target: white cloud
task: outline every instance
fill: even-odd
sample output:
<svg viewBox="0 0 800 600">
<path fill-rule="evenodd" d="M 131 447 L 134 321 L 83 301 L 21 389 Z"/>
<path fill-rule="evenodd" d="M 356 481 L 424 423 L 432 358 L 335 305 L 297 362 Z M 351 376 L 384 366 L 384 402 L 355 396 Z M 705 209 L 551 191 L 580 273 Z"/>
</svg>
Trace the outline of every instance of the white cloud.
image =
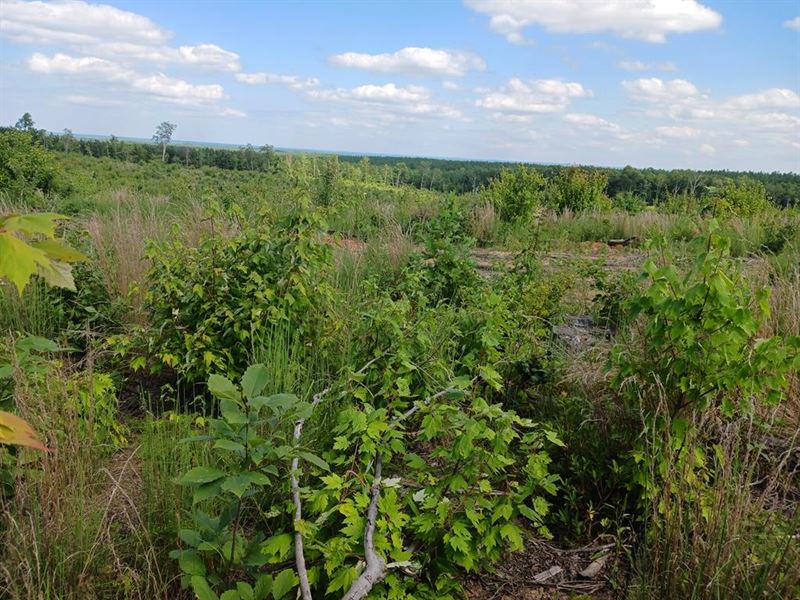
<svg viewBox="0 0 800 600">
<path fill-rule="evenodd" d="M 375 116 L 375 110 L 384 112 L 383 117 L 391 119 L 399 116 L 414 117 L 439 117 L 455 119 L 463 118 L 461 111 L 449 105 L 437 102 L 428 88 L 416 85 L 400 86 L 394 83 L 388 83 L 383 85 L 368 84 L 348 89 L 342 88 L 323 90 L 308 90 L 308 96 L 315 100 L 348 103 L 356 108 L 365 109 Z"/>
<path fill-rule="evenodd" d="M 178 78 L 170 77 L 163 73 L 143 74 L 108 60 L 96 57 L 75 57 L 61 53 L 57 53 L 51 57 L 35 52 L 26 63 L 32 72 L 55 76 L 69 76 L 71 90 L 77 82 L 112 84 L 131 93 L 138 93 L 154 100 L 182 106 L 191 109 L 215 112 L 224 116 L 244 116 L 239 110 L 219 107 L 220 102 L 227 98 L 223 86 L 218 84 L 194 84 Z M 86 100 L 89 96 L 81 94 L 68 94 L 67 99 L 70 103 L 99 105 L 99 102 L 90 103 Z"/>
<path fill-rule="evenodd" d="M 800 31 L 800 16 L 799 16 L 792 19 L 786 20 L 783 24 L 784 27 L 797 31 Z"/>
<path fill-rule="evenodd" d="M 708 156 L 712 156 L 716 154 L 716 149 L 713 145 L 709 144 L 705 143 L 707 144 L 703 144 L 699 147 L 699 151 L 704 154 Z"/>
<path fill-rule="evenodd" d="M 107 79 L 117 79 L 125 77 L 131 73 L 116 63 L 97 57 L 73 57 L 59 52 L 50 58 L 42 53 L 35 53 L 27 60 L 27 65 L 31 71 L 44 74 L 95 75 Z"/>
<path fill-rule="evenodd" d="M 638 60 L 623 60 L 618 63 L 618 67 L 624 70 L 629 71 L 676 71 L 677 67 L 673 62 L 669 61 L 654 63 L 648 63 Z"/>
<path fill-rule="evenodd" d="M 189 105 L 213 102 L 226 98 L 224 88 L 219 84 L 197 85 L 178 79 L 169 77 L 162 73 L 153 75 L 132 77 L 130 84 L 133 89 L 176 102 Z"/>
<path fill-rule="evenodd" d="M 660 136 L 679 139 L 686 139 L 696 137 L 700 134 L 700 131 L 694 128 L 686 126 L 660 126 L 656 128 L 656 133 Z"/>
<path fill-rule="evenodd" d="M 293 89 L 300 90 L 313 88 L 319 85 L 319 79 L 313 78 L 303 79 L 297 76 L 289 75 L 283 75 L 261 72 L 256 73 L 238 73 L 234 76 L 239 82 L 251 85 L 262 85 L 269 84 L 284 85 Z"/>
<path fill-rule="evenodd" d="M 219 114 L 224 117 L 243 118 L 247 116 L 245 112 L 229 107 L 225 107 Z"/>
<path fill-rule="evenodd" d="M 634 98 L 650 102 L 662 102 L 666 100 L 680 100 L 695 96 L 699 93 L 696 87 L 689 81 L 682 79 L 675 79 L 665 81 L 655 77 L 626 81 L 622 81 L 623 88 L 631 94 Z"/>
<path fill-rule="evenodd" d="M 425 74 L 455 76 L 462 76 L 471 70 L 483 70 L 487 65 L 476 53 L 419 47 L 407 47 L 393 53 L 371 54 L 348 52 L 331 56 L 329 61 L 335 66 L 360 69 L 376 72 L 388 73 Z"/>
<path fill-rule="evenodd" d="M 771 112 L 769 113 L 759 113 L 747 115 L 746 120 L 759 127 L 767 129 L 784 130 L 790 131 L 800 128 L 800 117 L 784 113 Z"/>
<path fill-rule="evenodd" d="M 18 43 L 67 44 L 91 44 L 106 40 L 114 40 L 149 45 L 166 43 L 170 34 L 145 17 L 107 5 L 90 4 L 82 1 L 70 0 L 59 2 L 25 2 L 17 0 L 4 0 L 0 20 L 0 35 Z"/>
<path fill-rule="evenodd" d="M 239 60 L 239 55 L 213 44 L 201 44 L 196 46 L 181 46 L 177 49 L 180 61 L 185 64 L 233 72 L 239 71 L 241 67 Z"/>
<path fill-rule="evenodd" d="M 458 91 L 462 89 L 461 85 L 455 82 L 447 80 L 446 80 L 442 82 L 442 87 L 447 90 L 452 91 Z"/>
<path fill-rule="evenodd" d="M 78 0 L 68 0 L 60 2 L 22 2 L 18 0 L 3 1 L 0 17 L 0 35 L 16 43 L 56 45 L 65 45 L 83 54 L 109 59 L 131 65 L 143 61 L 161 64 L 179 64 L 210 70 L 234 72 L 241 70 L 239 55 L 214 44 L 184 45 L 175 48 L 167 45 L 172 34 L 146 17 L 108 5 L 92 4 Z"/>
<path fill-rule="evenodd" d="M 593 114 L 587 113 L 568 113 L 563 116 L 563 120 L 570 124 L 596 133 L 611 134 L 614 138 L 622 140 L 631 138 L 631 134 L 618 124 Z"/>
<path fill-rule="evenodd" d="M 518 44 L 525 41 L 523 28 L 539 24 L 551 33 L 589 33 L 612 32 L 622 37 L 657 43 L 664 43 L 667 35 L 673 33 L 684 33 L 717 28 L 723 20 L 718 13 L 694 0 L 464 0 L 467 6 L 490 17 L 490 26 L 492 30 L 505 36 L 509 42 Z"/>
<path fill-rule="evenodd" d="M 782 88 L 771 88 L 757 93 L 744 95 L 729 99 L 726 104 L 733 108 L 749 109 L 772 108 L 800 108 L 800 95 L 791 90 Z"/>
<path fill-rule="evenodd" d="M 518 78 L 514 78 L 498 90 L 489 90 L 476 102 L 477 106 L 490 110 L 511 113 L 541 113 L 562 112 L 568 107 L 573 98 L 589 97 L 593 94 L 579 83 L 556 80 L 538 80 L 526 82 Z"/>
</svg>

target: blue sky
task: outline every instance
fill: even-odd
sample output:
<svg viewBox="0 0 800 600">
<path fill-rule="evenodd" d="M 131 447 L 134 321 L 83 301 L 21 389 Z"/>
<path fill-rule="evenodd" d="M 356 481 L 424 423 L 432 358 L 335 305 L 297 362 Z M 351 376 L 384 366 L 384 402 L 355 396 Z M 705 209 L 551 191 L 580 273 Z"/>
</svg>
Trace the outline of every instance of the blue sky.
<svg viewBox="0 0 800 600">
<path fill-rule="evenodd" d="M 161 120 L 176 122 L 178 139 L 359 152 L 605 165 L 800 171 L 800 1 L 608 0 L 476 0 L 428 2 L 241 2 L 137 1 L 94 3 L 72 0 L 55 2 L 2 0 L 0 14 L 0 123 L 13 123 L 22 112 L 31 111 L 39 127 L 57 131 L 67 127 L 76 132 L 148 137 Z"/>
</svg>

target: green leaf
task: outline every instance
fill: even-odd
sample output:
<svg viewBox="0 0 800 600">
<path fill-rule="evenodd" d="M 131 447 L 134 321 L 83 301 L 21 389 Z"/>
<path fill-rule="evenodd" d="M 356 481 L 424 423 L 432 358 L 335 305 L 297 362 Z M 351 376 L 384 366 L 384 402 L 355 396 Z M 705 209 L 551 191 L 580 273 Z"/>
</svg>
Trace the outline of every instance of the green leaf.
<svg viewBox="0 0 800 600">
<path fill-rule="evenodd" d="M 268 407 L 274 412 L 278 414 L 284 413 L 298 401 L 297 395 L 289 394 L 277 394 L 269 396 L 258 396 L 250 400 L 250 404 L 251 408 L 257 411 L 264 407 Z"/>
<path fill-rule="evenodd" d="M 517 551 L 522 549 L 524 545 L 520 530 L 516 525 L 511 522 L 508 522 L 500 528 L 500 536 L 509 541 L 510 547 L 512 551 Z"/>
<path fill-rule="evenodd" d="M 48 264 L 47 254 L 42 250 L 31 247 L 22 240 L 11 234 L 0 233 L 0 277 L 4 277 L 16 286 L 20 296 L 33 274 L 37 272 L 40 265 Z"/>
<path fill-rule="evenodd" d="M 300 457 L 316 466 L 325 471 L 330 471 L 330 467 L 328 463 L 321 458 L 311 453 L 303 451 L 299 451 L 298 454 Z"/>
<path fill-rule="evenodd" d="M 261 546 L 261 552 L 268 557 L 269 563 L 278 563 L 283 561 L 288 556 L 292 546 L 293 538 L 291 534 L 287 533 L 283 533 L 271 537 L 264 541 Z"/>
<path fill-rule="evenodd" d="M 274 579 L 272 589 L 272 593 L 275 600 L 279 600 L 298 584 L 299 580 L 292 569 L 287 569 L 280 572 Z"/>
<path fill-rule="evenodd" d="M 23 351 L 50 352 L 58 352 L 62 350 L 55 342 L 46 338 L 37 336 L 26 336 L 17 342 L 16 345 L 17 349 Z"/>
<path fill-rule="evenodd" d="M 268 382 L 269 376 L 269 372 L 264 364 L 256 364 L 250 366 L 245 372 L 241 380 L 243 393 L 247 398 L 252 398 L 260 394 Z"/>
<path fill-rule="evenodd" d="M 220 412 L 225 421 L 233 425 L 241 425 L 248 422 L 247 415 L 239 409 L 239 405 L 235 402 L 228 399 L 220 399 Z"/>
<path fill-rule="evenodd" d="M 217 595 L 210 587 L 205 577 L 201 576 L 192 576 L 191 581 L 191 585 L 197 599 L 200 600 L 219 600 Z"/>
<path fill-rule="evenodd" d="M 187 529 L 181 529 L 178 533 L 179 538 L 186 543 L 191 546 L 196 548 L 203 541 L 200 533 L 195 530 Z"/>
<path fill-rule="evenodd" d="M 565 443 L 561 440 L 555 432 L 546 429 L 544 433 L 547 440 L 551 442 L 551 443 L 560 447 L 566 447 Z"/>
<path fill-rule="evenodd" d="M 85 255 L 67 245 L 58 239 L 48 239 L 30 242 L 30 246 L 42 250 L 52 259 L 64 262 L 76 262 L 88 260 Z"/>
<path fill-rule="evenodd" d="M 189 575 L 198 575 L 202 576 L 206 575 L 206 569 L 202 560 L 196 551 L 192 550 L 186 550 L 181 553 L 179 559 L 179 566 L 183 572 Z"/>
<path fill-rule="evenodd" d="M 234 441 L 229 439 L 221 438 L 223 439 L 219 439 L 214 443 L 213 448 L 220 449 L 237 452 L 244 452 L 245 448 L 243 444 Z"/>
<path fill-rule="evenodd" d="M 273 584 L 273 579 L 271 575 L 263 574 L 258 576 L 254 589 L 254 600 L 266 600 L 272 590 Z"/>
<path fill-rule="evenodd" d="M 30 213 L 32 214 L 13 215 L 5 219 L 2 225 L 6 230 L 21 232 L 30 235 L 40 234 L 49 238 L 53 238 L 59 220 L 70 220 L 67 216 L 55 213 Z"/>
<path fill-rule="evenodd" d="M 248 477 L 243 474 L 236 475 L 227 477 L 221 484 L 221 489 L 234 494 L 237 498 L 241 498 L 250 486 L 250 481 Z"/>
<path fill-rule="evenodd" d="M 179 481 L 180 484 L 185 485 L 196 485 L 213 482 L 219 479 L 225 475 L 222 471 L 213 467 L 205 466 L 200 466 L 192 469 L 183 476 Z"/>
<path fill-rule="evenodd" d="M 221 479 L 204 484 L 201 484 L 195 491 L 193 495 L 193 504 L 215 497 L 220 493 L 221 485 Z"/>
<path fill-rule="evenodd" d="M 253 588 L 249 583 L 243 582 L 237 582 L 237 591 L 241 600 L 254 600 L 254 592 Z"/>
<path fill-rule="evenodd" d="M 234 384 L 227 378 L 217 374 L 212 374 L 208 380 L 208 387 L 210 392 L 217 398 L 221 400 L 228 400 L 237 403 L 237 404 L 241 402 L 241 394 Z"/>
</svg>

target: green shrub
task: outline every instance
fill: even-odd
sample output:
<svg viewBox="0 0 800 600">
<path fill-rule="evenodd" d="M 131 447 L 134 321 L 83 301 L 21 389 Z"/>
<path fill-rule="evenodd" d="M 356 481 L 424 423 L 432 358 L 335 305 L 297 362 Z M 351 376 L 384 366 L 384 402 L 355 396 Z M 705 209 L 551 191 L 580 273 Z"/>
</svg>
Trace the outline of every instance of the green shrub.
<svg viewBox="0 0 800 600">
<path fill-rule="evenodd" d="M 772 207 L 763 183 L 747 177 L 743 177 L 736 179 L 728 179 L 719 193 L 711 201 L 716 215 L 721 217 L 734 215 L 744 217 L 749 217 L 765 211 Z"/>
<path fill-rule="evenodd" d="M 612 200 L 611 204 L 613 208 L 624 211 L 630 214 L 637 214 L 642 212 L 647 206 L 645 199 L 629 191 L 617 193 Z"/>
<path fill-rule="evenodd" d="M 545 178 L 535 169 L 523 165 L 514 169 L 502 168 L 498 177 L 492 179 L 486 193 L 498 212 L 501 219 L 507 222 L 530 219 L 534 211 L 542 202 L 542 194 L 545 184 Z"/>
<path fill-rule="evenodd" d="M 84 435 L 93 437 L 94 445 L 108 453 L 121 449 L 127 445 L 127 428 L 119 421 L 118 408 L 118 402 L 114 383 L 110 375 L 103 373 L 81 373 L 69 380 L 67 388 L 71 403 L 80 423 L 80 431 Z"/>
<path fill-rule="evenodd" d="M 55 190 L 57 185 L 57 172 L 52 157 L 31 134 L 27 132 L 6 129 L 0 131 L 0 188 L 10 195 L 11 199 L 15 201 L 29 201 L 35 198 L 35 192 L 48 193 Z"/>
<path fill-rule="evenodd" d="M 212 371 L 234 376 L 244 371 L 255 340 L 265 336 L 274 325 L 283 324 L 295 330 L 305 343 L 314 346 L 322 344 L 332 325 L 326 317 L 332 293 L 324 275 L 330 264 L 330 250 L 322 241 L 322 225 L 313 215 L 301 211 L 286 218 L 272 231 L 265 231 L 254 226 L 228 239 L 206 239 L 193 249 L 178 241 L 150 247 L 149 255 L 154 265 L 148 276 L 151 283 L 146 296 L 146 306 L 152 316 L 152 327 L 145 332 L 146 341 L 156 364 L 171 367 L 186 381 L 201 381 Z"/>
<path fill-rule="evenodd" d="M 578 167 L 569 167 L 560 170 L 550 185 L 548 199 L 550 206 L 560 211 L 567 209 L 574 211 L 594 210 L 599 211 L 611 209 L 611 202 L 605 194 L 608 178 L 604 171 L 583 169 Z"/>
</svg>

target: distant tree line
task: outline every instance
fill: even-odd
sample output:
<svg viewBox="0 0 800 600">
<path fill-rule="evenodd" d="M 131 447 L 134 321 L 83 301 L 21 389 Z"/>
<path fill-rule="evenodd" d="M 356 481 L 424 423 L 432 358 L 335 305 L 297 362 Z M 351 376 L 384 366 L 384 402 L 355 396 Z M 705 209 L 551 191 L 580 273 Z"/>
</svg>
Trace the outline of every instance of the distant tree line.
<svg viewBox="0 0 800 600">
<path fill-rule="evenodd" d="M 717 170 L 698 171 L 685 169 L 667 170 L 650 168 L 640 169 L 627 166 L 623 168 L 606 168 L 582 167 L 588 171 L 603 171 L 607 176 L 606 194 L 613 198 L 622 193 L 633 194 L 649 205 L 661 204 L 669 197 L 685 195 L 699 199 L 724 186 L 726 181 L 746 178 L 758 181 L 763 184 L 771 201 L 783 207 L 800 205 L 800 174 L 775 172 L 770 173 Z M 377 169 L 390 169 L 399 183 L 445 192 L 467 193 L 480 190 L 498 177 L 504 168 L 513 168 L 524 163 L 417 158 L 408 157 L 369 156 L 369 162 Z M 550 182 L 556 180 L 566 167 L 558 165 L 531 165 Z M 355 156 L 339 156 L 340 161 L 347 163 L 359 163 L 364 157 Z"/>
<path fill-rule="evenodd" d="M 307 181 L 321 176 L 329 189 L 335 180 L 348 179 L 394 186 L 406 185 L 447 193 L 477 192 L 485 188 L 507 168 L 519 168 L 523 163 L 380 156 L 301 154 L 278 152 L 269 143 L 258 147 L 248 145 L 237 148 L 218 148 L 195 145 L 171 144 L 171 137 L 176 125 L 166 122 L 159 125 L 152 143 L 125 141 L 113 136 L 107 139 L 76 138 L 68 128 L 59 134 L 37 129 L 30 114 L 26 113 L 15 123 L 14 130 L 27 132 L 46 149 L 70 152 L 137 163 L 159 161 L 191 167 L 214 167 L 231 170 L 273 172 L 283 172 L 294 181 Z M 780 207 L 800 206 L 800 175 L 792 173 L 739 172 L 723 170 L 698 171 L 682 169 L 668 170 L 626 166 L 620 169 L 610 168 L 582 167 L 583 171 L 601 173 L 605 181 L 605 196 L 619 199 L 622 203 L 635 202 L 651 205 L 661 204 L 676 197 L 703 198 L 723 188 L 728 181 L 753 180 L 763 185 L 769 199 Z M 530 165 L 548 182 L 557 183 L 567 167 L 555 165 Z"/>
</svg>

